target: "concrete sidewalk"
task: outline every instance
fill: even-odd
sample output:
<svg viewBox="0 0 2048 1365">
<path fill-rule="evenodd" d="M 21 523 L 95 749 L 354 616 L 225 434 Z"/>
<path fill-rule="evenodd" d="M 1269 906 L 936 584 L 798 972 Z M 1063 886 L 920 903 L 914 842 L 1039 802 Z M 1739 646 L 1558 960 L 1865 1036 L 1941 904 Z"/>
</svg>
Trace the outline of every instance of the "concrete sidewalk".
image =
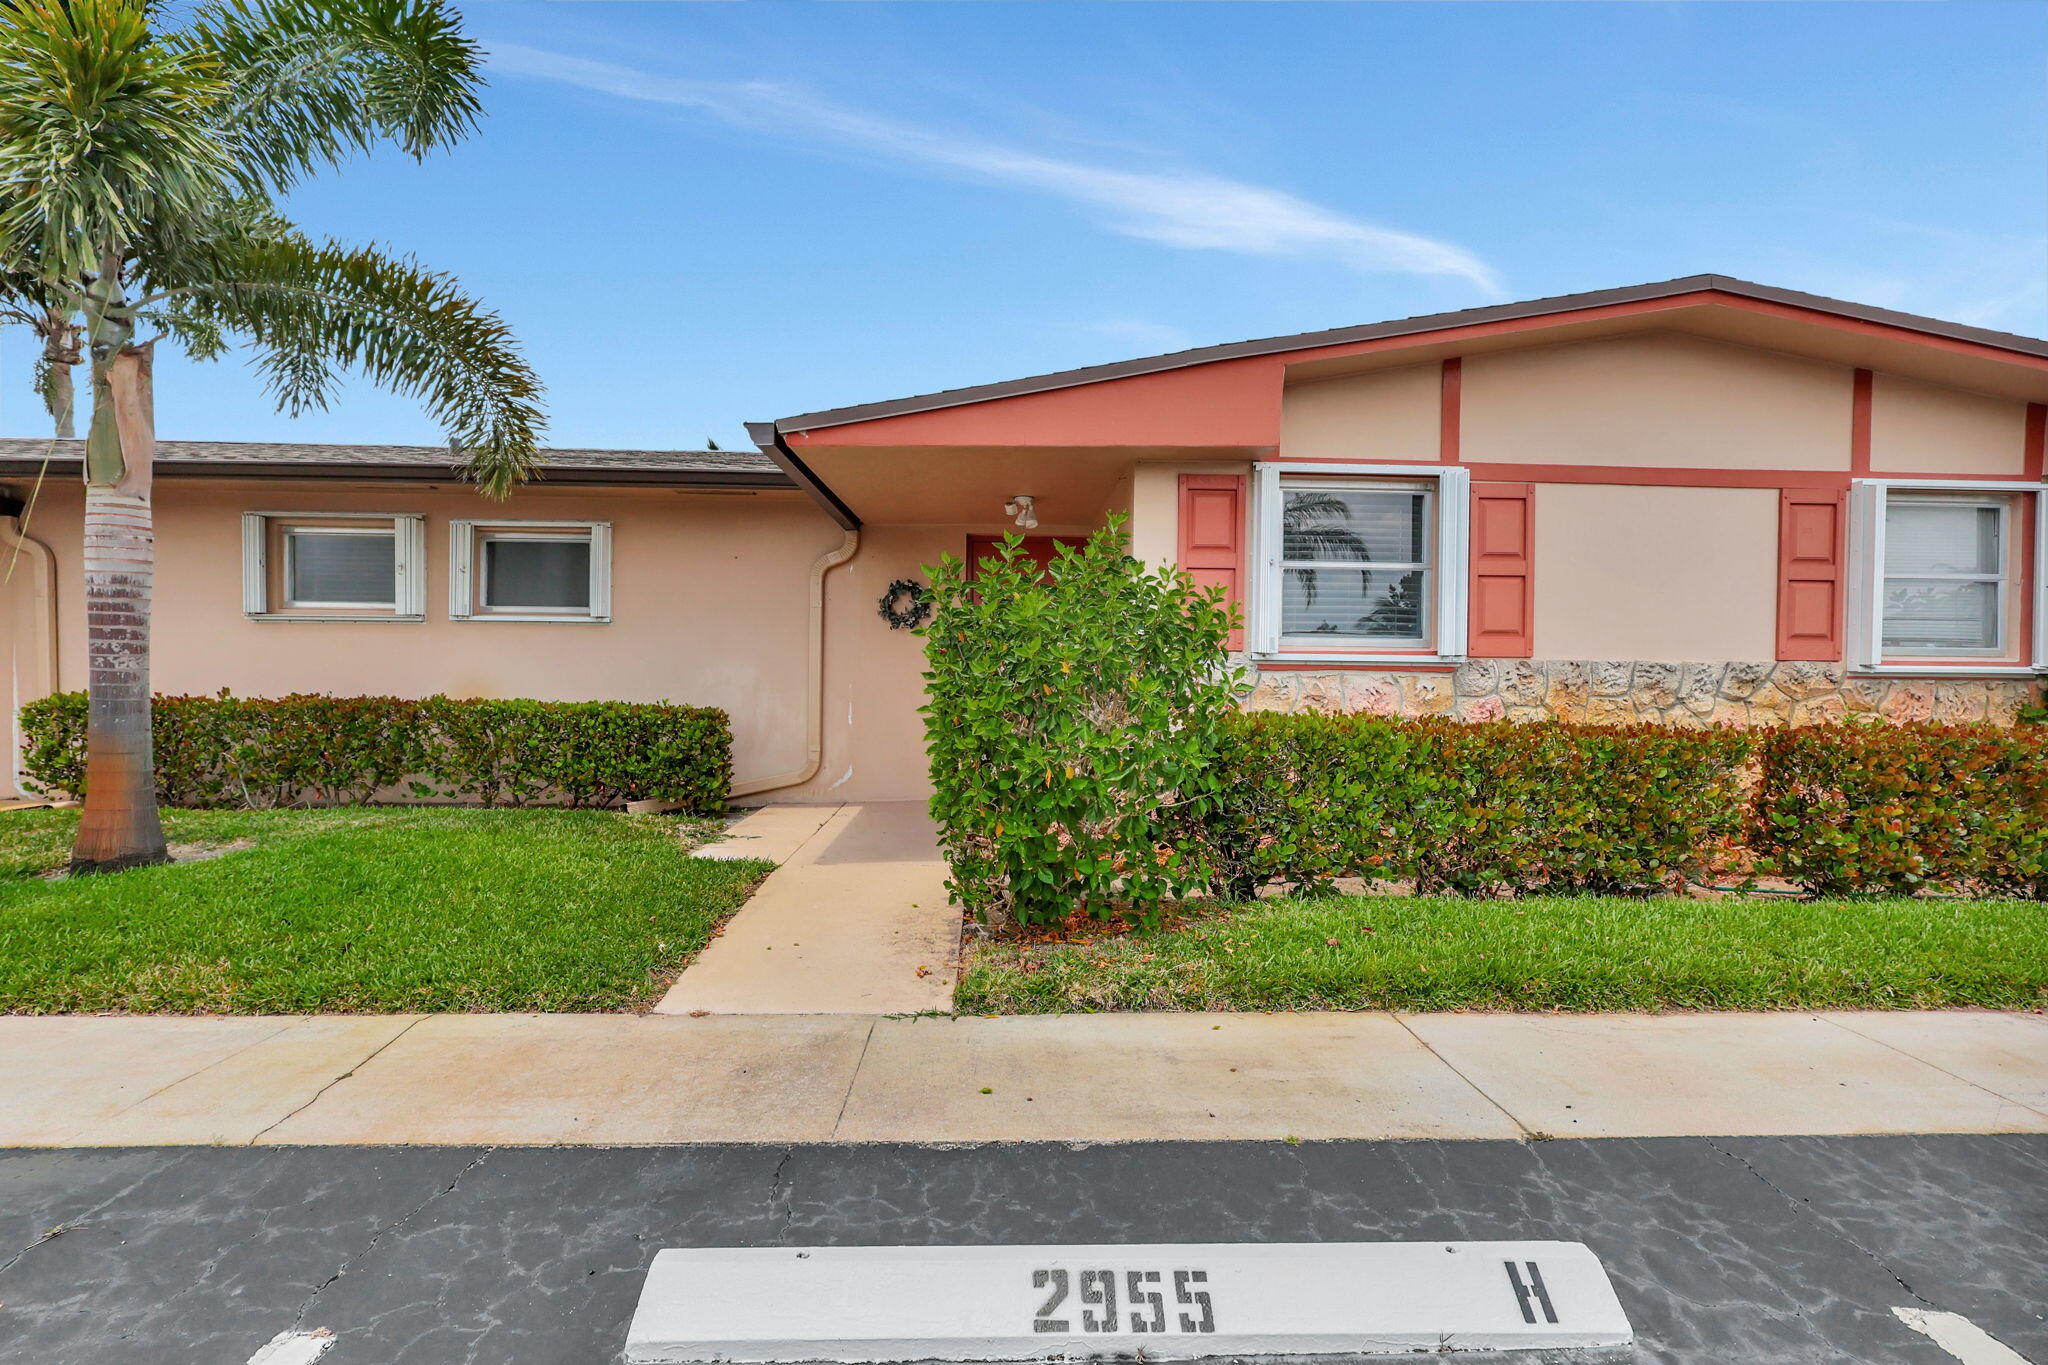
<svg viewBox="0 0 2048 1365">
<path fill-rule="evenodd" d="M 945 892 L 946 867 L 938 852 L 936 828 L 920 802 L 765 807 L 744 817 L 718 843 L 696 851 L 696 856 L 762 858 L 781 864 L 688 968 L 654 1010 L 658 1014 L 774 1015 L 779 1014 L 904 1014 L 950 1010 L 959 969 L 961 918 Z"/>
<path fill-rule="evenodd" d="M 740 1017 L 463 1015 L 293 1018 L 0 1017 L 0 1146 L 240 1144 L 647 1144 L 697 1142 L 913 1142 L 1725 1136 L 2048 1132 L 2048 1016 L 1958 1011 L 1915 1013 L 1636 1015 L 1153 1014 L 897 1019 L 825 1014 Z"/>
</svg>

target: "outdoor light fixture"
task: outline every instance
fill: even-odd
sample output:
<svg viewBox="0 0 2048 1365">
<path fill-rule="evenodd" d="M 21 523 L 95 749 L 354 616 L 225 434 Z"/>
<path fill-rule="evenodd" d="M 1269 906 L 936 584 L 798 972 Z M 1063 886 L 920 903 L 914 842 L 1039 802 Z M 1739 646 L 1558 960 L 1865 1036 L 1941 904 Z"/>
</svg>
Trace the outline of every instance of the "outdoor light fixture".
<svg viewBox="0 0 2048 1365">
<path fill-rule="evenodd" d="M 1004 503 L 1003 512 L 1007 515 L 1013 517 L 1016 525 L 1025 530 L 1035 529 L 1040 523 L 1035 511 L 1035 495 L 1015 495 Z"/>
</svg>

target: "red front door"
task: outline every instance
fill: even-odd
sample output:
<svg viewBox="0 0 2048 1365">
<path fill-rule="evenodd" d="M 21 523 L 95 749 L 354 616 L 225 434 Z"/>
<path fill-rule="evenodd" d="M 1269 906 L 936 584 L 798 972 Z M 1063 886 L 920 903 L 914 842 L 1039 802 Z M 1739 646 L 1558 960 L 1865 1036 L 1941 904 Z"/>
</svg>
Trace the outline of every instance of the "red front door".
<svg viewBox="0 0 2048 1365">
<path fill-rule="evenodd" d="M 1020 557 L 1031 560 L 1041 567 L 1041 577 L 1057 556 L 1057 547 L 1063 545 L 1077 549 L 1086 543 L 1086 537 L 1072 536 L 1035 535 L 1024 537 Z M 967 559 L 971 577 L 983 560 L 995 558 L 1003 537 L 970 535 L 967 544 Z"/>
</svg>

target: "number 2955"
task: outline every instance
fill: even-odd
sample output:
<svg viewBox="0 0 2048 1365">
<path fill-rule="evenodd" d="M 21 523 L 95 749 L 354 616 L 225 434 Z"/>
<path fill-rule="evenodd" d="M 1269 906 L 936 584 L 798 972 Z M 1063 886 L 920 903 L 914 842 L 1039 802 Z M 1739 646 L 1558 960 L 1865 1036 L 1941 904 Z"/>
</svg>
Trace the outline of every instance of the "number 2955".
<svg viewBox="0 0 2048 1365">
<path fill-rule="evenodd" d="M 1205 1269 L 1133 1270 L 1040 1268 L 1032 1272 L 1032 1288 L 1047 1293 L 1033 1318 L 1034 1333 L 1061 1334 L 1073 1332 L 1076 1309 L 1081 1333 L 1214 1333 L 1216 1325 Z M 1174 1300 L 1170 1309 L 1166 1297 L 1169 1286 Z"/>
</svg>

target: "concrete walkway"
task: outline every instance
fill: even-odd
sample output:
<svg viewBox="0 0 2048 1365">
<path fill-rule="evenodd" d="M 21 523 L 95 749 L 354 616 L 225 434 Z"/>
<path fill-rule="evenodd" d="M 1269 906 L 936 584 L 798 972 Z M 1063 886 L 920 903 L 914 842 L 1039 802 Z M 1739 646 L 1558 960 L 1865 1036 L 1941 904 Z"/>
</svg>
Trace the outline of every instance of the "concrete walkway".
<svg viewBox="0 0 2048 1365">
<path fill-rule="evenodd" d="M 2048 1016 L 1958 1011 L 1917 1013 L 1640 1015 L 1144 1014 L 945 1019 L 830 1015 L 737 1017 L 468 1015 L 298 1018 L 0 1017 L 0 1146 L 263 1144 L 648 1144 L 694 1142 L 918 1142 L 1730 1136 L 2048 1132 Z"/>
<path fill-rule="evenodd" d="M 935 827 L 921 802 L 822 807 L 766 807 L 739 820 L 720 842 L 696 856 L 762 857 L 780 864 L 655 1008 L 655 1014 L 772 1015 L 803 1014 L 885 1015 L 950 1010 L 959 968 L 961 919 L 944 890 L 946 869 L 937 848 Z"/>
</svg>

